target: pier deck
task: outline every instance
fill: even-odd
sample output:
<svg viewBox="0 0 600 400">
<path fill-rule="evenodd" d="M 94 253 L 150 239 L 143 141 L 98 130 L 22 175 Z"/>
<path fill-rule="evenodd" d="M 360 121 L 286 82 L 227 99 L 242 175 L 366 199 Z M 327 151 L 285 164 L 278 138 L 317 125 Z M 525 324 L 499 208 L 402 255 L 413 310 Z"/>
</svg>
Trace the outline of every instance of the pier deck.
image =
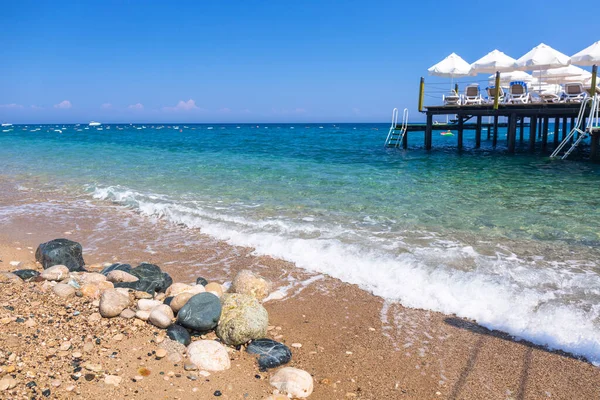
<svg viewBox="0 0 600 400">
<path fill-rule="evenodd" d="M 527 104 L 499 104 L 496 110 L 492 104 L 466 105 L 425 106 L 422 112 L 426 114 L 426 124 L 408 124 L 402 142 L 402 147 L 407 148 L 407 137 L 409 132 L 424 132 L 424 147 L 428 150 L 432 148 L 432 131 L 447 130 L 456 131 L 458 150 L 463 148 L 463 131 L 468 130 L 475 130 L 475 148 L 479 148 L 481 144 L 481 133 L 483 129 L 488 128 L 488 138 L 492 135 L 493 147 L 497 145 L 499 128 L 507 128 L 508 153 L 515 153 L 518 129 L 520 142 L 524 140 L 524 127 L 529 126 L 529 140 L 528 147 L 530 152 L 534 152 L 539 139 L 542 152 L 549 152 L 548 133 L 550 122 L 554 122 L 553 148 L 557 147 L 562 139 L 575 127 L 581 104 L 577 103 L 531 103 Z M 600 161 L 600 132 L 594 130 L 591 135 L 590 158 L 595 161 Z M 450 115 L 456 122 L 451 124 L 439 123 L 434 123 L 433 116 Z M 494 123 L 483 123 L 483 117 L 490 117 Z M 500 122 L 499 117 L 506 117 L 509 122 Z M 558 138 L 560 129 L 562 127 L 562 138 Z M 585 116 L 581 124 L 585 127 Z M 399 124 L 395 129 L 402 129 Z M 590 115 L 587 110 L 584 115 Z M 474 119 L 476 122 L 467 122 Z"/>
</svg>

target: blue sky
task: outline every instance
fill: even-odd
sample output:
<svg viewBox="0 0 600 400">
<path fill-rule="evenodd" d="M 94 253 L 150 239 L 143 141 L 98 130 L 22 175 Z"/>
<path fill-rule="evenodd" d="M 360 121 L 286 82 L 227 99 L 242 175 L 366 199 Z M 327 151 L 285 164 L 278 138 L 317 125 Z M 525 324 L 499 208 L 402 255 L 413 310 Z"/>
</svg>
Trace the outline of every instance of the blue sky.
<svg viewBox="0 0 600 400">
<path fill-rule="evenodd" d="M 516 58 L 543 42 L 569 55 L 581 50 L 600 38 L 582 34 L 565 14 L 565 2 L 550 0 L 542 2 L 503 1 L 497 13 L 489 2 L 473 1 L 442 2 L 425 0 L 413 2 L 393 1 L 179 1 L 48 1 L 4 0 L 0 46 L 0 121 L 15 123 L 120 122 L 387 122 L 392 108 L 410 108 L 411 119 L 419 119 L 416 112 L 418 82 L 429 67 L 454 51 L 470 63 L 496 48 Z M 426 77 L 427 82 L 442 82 L 442 78 Z"/>
</svg>

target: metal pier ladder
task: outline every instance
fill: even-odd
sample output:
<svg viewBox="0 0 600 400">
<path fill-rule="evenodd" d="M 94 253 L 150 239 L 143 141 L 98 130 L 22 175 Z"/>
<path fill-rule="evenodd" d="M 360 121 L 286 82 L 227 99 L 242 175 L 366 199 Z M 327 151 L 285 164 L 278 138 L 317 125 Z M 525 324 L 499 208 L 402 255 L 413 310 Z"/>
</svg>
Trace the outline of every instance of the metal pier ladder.
<svg viewBox="0 0 600 400">
<path fill-rule="evenodd" d="M 408 110 L 406 107 L 403 112 L 403 117 L 401 126 L 398 128 L 397 121 L 398 123 L 398 116 L 399 112 L 397 108 L 394 108 L 392 114 L 392 121 L 385 143 L 385 147 L 399 147 L 404 139 L 407 130 L 408 120 Z"/>
<path fill-rule="evenodd" d="M 577 123 L 570 132 L 550 156 L 552 158 L 558 157 L 563 150 L 572 139 L 576 133 L 579 135 L 577 139 L 567 151 L 562 155 L 561 159 L 566 159 L 582 141 L 594 131 L 600 128 L 599 120 L 600 100 L 600 96 L 595 95 L 586 98 L 582 101 L 577 119 Z M 582 127 L 586 109 L 589 104 L 590 110 L 589 117 L 585 126 Z"/>
</svg>

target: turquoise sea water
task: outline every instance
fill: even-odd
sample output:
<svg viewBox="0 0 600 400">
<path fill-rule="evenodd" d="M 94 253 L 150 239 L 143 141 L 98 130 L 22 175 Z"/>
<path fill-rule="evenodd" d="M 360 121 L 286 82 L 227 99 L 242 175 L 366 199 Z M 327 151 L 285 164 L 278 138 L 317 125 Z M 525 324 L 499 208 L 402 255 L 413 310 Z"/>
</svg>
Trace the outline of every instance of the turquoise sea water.
<svg viewBox="0 0 600 400">
<path fill-rule="evenodd" d="M 388 124 L 306 124 L 226 125 L 104 125 L 101 130 L 84 126 L 13 126 L 0 133 L 0 163 L 3 175 L 32 175 L 95 198 L 123 204 L 146 215 L 200 228 L 203 232 L 234 244 L 255 247 L 257 253 L 283 258 L 312 271 L 326 273 L 364 288 L 379 296 L 410 306 L 456 314 L 533 341 L 583 355 L 595 362 L 600 361 L 600 191 L 600 165 L 575 161 L 555 161 L 539 155 L 504 155 L 505 141 L 501 135 L 498 149 L 491 150 L 491 141 L 484 141 L 481 150 L 470 150 L 474 143 L 473 134 L 467 134 L 464 152 L 456 151 L 456 138 L 434 135 L 434 151 L 422 151 L 423 134 L 412 134 L 408 151 L 383 148 Z"/>
</svg>

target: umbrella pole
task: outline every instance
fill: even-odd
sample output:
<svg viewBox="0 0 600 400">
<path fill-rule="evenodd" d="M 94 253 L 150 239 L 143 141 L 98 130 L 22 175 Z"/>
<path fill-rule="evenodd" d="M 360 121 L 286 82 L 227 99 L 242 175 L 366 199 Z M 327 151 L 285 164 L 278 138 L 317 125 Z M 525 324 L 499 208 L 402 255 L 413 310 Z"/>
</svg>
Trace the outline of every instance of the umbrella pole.
<svg viewBox="0 0 600 400">
<path fill-rule="evenodd" d="M 591 96 L 595 96 L 596 95 L 596 91 L 597 71 L 597 65 L 594 65 L 592 68 L 592 74 L 591 85 L 590 94 Z"/>
</svg>

